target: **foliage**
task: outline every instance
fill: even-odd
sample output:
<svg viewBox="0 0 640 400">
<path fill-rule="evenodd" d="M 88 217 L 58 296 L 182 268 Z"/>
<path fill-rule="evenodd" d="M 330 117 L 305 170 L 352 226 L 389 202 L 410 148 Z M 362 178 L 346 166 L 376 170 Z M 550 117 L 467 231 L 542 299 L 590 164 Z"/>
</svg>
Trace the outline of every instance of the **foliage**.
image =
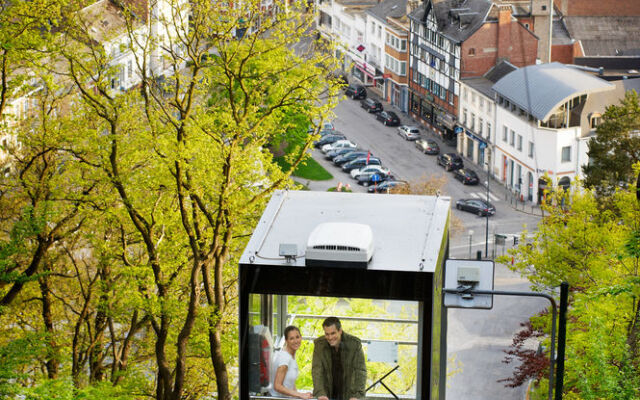
<svg viewBox="0 0 640 400">
<path fill-rule="evenodd" d="M 596 135 L 589 141 L 588 148 L 589 164 L 582 167 L 585 175 L 585 187 L 596 189 L 599 194 L 612 194 L 617 186 L 627 186 L 638 175 L 633 173 L 632 165 L 640 161 L 640 108 L 638 93 L 634 90 L 627 92 L 619 105 L 610 105 L 602 117 L 602 123 L 596 127 Z"/>
<path fill-rule="evenodd" d="M 1 182 L 0 285 L 0 356 L 7 369 L 0 369 L 0 386 L 26 398 L 206 398 L 230 399 L 237 376 L 237 260 L 272 191 L 291 185 L 289 174 L 300 166 L 313 138 L 305 132 L 311 120 L 326 117 L 338 99 L 339 83 L 327 75 L 337 67 L 331 55 L 317 52 L 309 29 L 313 16 L 296 12 L 265 14 L 260 1 L 243 2 L 243 8 L 229 8 L 227 4 L 198 0 L 190 2 L 167 1 L 165 12 L 156 13 L 152 31 L 164 26 L 170 34 L 161 38 L 146 36 L 137 19 L 138 11 L 118 2 L 123 20 L 116 31 L 96 31 L 94 18 L 71 7 L 51 6 L 51 12 L 64 9 L 65 18 L 48 18 L 56 28 L 41 34 L 48 40 L 33 45 L 43 56 L 30 58 L 30 76 L 39 88 L 35 113 L 12 127 L 22 146 L 11 154 L 15 173 Z M 128 79 L 137 80 L 131 91 L 120 91 L 113 78 L 124 72 L 116 57 L 126 53 L 133 57 Z M 294 145 L 284 170 L 275 163 L 269 147 L 285 141 Z M 254 29 L 240 39 L 233 34 L 241 19 Z M 9 76 L 14 88 L 30 89 L 16 74 Z M 291 46 L 304 39 L 310 47 L 296 54 Z M 30 348 L 25 344 L 33 336 L 41 339 Z M 36 8 L 43 2 L 16 2 Z M 8 33 L 6 24 L 0 24 L 3 36 Z M 288 4 L 293 11 L 303 3 Z M 116 43 L 117 51 L 105 44 Z"/>
<path fill-rule="evenodd" d="M 292 175 L 300 178 L 317 181 L 333 179 L 333 176 L 316 161 L 312 157 L 308 157 L 300 163 L 292 173 Z M 291 164 L 287 162 L 286 157 L 277 157 L 275 160 L 282 170 L 286 171 L 291 169 Z"/>
<path fill-rule="evenodd" d="M 640 207 L 635 197 L 635 186 L 630 189 L 619 189 L 605 202 L 601 202 L 592 191 L 584 190 L 569 194 L 556 192 L 545 208 L 548 213 L 529 243 L 524 236 L 519 247 L 509 253 L 516 259 L 513 268 L 527 277 L 536 290 L 549 291 L 564 281 L 568 282 L 571 289 L 568 315 L 564 394 L 566 399 L 631 399 L 640 397 L 640 355 L 638 349 L 640 345 L 639 325 L 640 261 L 637 250 L 637 239 L 640 228 Z M 546 373 L 540 378 L 539 369 L 531 365 L 531 360 L 524 360 L 530 364 L 522 368 L 539 379 L 541 387 L 546 386 Z M 549 332 L 549 317 L 535 319 L 534 326 Z M 514 378 L 509 382 L 523 382 Z"/>
</svg>

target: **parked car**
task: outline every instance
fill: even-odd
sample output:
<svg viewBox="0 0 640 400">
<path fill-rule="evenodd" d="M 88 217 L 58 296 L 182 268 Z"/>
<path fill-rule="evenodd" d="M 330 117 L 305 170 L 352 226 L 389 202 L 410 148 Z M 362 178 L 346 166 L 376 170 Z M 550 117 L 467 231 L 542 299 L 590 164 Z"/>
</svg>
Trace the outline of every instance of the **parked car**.
<svg viewBox="0 0 640 400">
<path fill-rule="evenodd" d="M 435 141 L 428 139 L 422 138 L 415 140 L 415 146 L 422 152 L 426 154 L 433 155 L 438 155 L 440 150 L 438 145 Z"/>
<path fill-rule="evenodd" d="M 342 170 L 348 173 L 352 170 L 357 168 L 361 168 L 367 165 L 381 165 L 381 160 L 375 157 L 361 157 L 348 162 L 342 165 Z"/>
<path fill-rule="evenodd" d="M 371 185 L 380 184 L 385 181 L 391 178 L 390 174 L 385 174 L 378 172 L 365 172 L 367 173 L 362 173 L 358 175 L 357 179 L 357 183 L 366 187 Z"/>
<path fill-rule="evenodd" d="M 450 171 L 458 169 L 463 168 L 463 162 L 462 158 L 458 155 L 454 153 L 445 153 L 439 155 L 437 159 L 437 164 L 443 166 L 446 171 Z"/>
<path fill-rule="evenodd" d="M 364 86 L 355 84 L 350 84 L 352 85 L 347 86 L 345 90 L 345 96 L 350 97 L 355 100 L 356 99 L 363 99 L 367 98 L 367 94 L 366 89 Z"/>
<path fill-rule="evenodd" d="M 334 132 L 335 128 L 332 122 L 322 122 L 324 123 L 320 126 L 320 130 L 319 131 L 321 135 L 322 133 L 323 132 Z M 315 131 L 316 127 L 314 125 L 310 125 L 312 126 L 309 126 L 308 131 L 309 134 L 313 134 Z"/>
<path fill-rule="evenodd" d="M 325 145 L 333 143 L 339 140 L 343 140 L 347 137 L 342 134 L 327 134 L 322 137 L 317 141 L 313 144 L 316 148 L 320 148 Z"/>
<path fill-rule="evenodd" d="M 479 179 L 477 175 L 474 171 L 466 169 L 461 168 L 453 171 L 454 175 L 454 178 L 460 180 L 464 184 L 472 185 L 476 185 L 479 183 Z"/>
<path fill-rule="evenodd" d="M 400 189 L 408 186 L 408 183 L 404 181 L 388 180 L 378 185 L 368 187 L 368 193 L 392 193 Z"/>
<path fill-rule="evenodd" d="M 333 163 L 336 165 L 340 166 L 357 158 L 367 157 L 367 156 L 371 154 L 367 151 L 354 151 L 335 158 L 333 159 Z"/>
<path fill-rule="evenodd" d="M 398 134 L 404 138 L 406 140 L 416 140 L 420 138 L 420 132 L 418 128 L 414 126 L 411 126 L 403 125 L 397 128 L 397 130 Z"/>
<path fill-rule="evenodd" d="M 325 155 L 327 159 L 333 160 L 338 157 L 356 151 L 362 151 L 362 150 L 355 148 L 338 148 L 340 149 L 336 149 L 329 152 Z"/>
<path fill-rule="evenodd" d="M 330 144 L 326 144 L 321 148 L 322 152 L 326 154 L 327 153 L 332 150 L 342 148 L 356 148 L 357 144 L 347 139 L 343 139 Z"/>
<path fill-rule="evenodd" d="M 456 208 L 460 210 L 469 212 L 474 213 L 480 216 L 494 215 L 496 211 L 495 207 L 491 204 L 483 200 L 477 199 L 461 199 L 456 202 Z"/>
<path fill-rule="evenodd" d="M 376 115 L 376 119 L 382 121 L 384 125 L 389 126 L 397 126 L 401 123 L 398 117 L 394 112 L 390 111 L 383 111 L 377 114 Z"/>
<path fill-rule="evenodd" d="M 387 168 L 383 167 L 379 165 L 370 165 L 362 168 L 352 170 L 350 173 L 352 177 L 352 178 L 357 179 L 360 174 L 365 173 L 369 173 L 376 172 L 381 174 L 390 175 L 391 175 L 390 170 Z"/>
<path fill-rule="evenodd" d="M 381 103 L 380 102 L 370 98 L 365 98 L 367 99 L 361 100 L 361 107 L 365 109 L 369 113 L 375 113 L 383 111 L 383 107 Z"/>
</svg>

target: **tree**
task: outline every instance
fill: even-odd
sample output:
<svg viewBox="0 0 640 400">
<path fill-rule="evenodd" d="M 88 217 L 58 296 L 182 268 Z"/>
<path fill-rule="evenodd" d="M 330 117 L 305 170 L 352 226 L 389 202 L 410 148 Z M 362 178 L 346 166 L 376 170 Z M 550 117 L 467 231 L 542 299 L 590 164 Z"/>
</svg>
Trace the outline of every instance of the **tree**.
<svg viewBox="0 0 640 400">
<path fill-rule="evenodd" d="M 631 399 L 640 397 L 640 359 L 638 349 L 640 345 L 639 325 L 640 321 L 640 243 L 638 239 L 640 228 L 640 207 L 635 197 L 635 188 L 616 190 L 607 206 L 602 205 L 592 191 L 585 190 L 570 194 L 560 190 L 554 194 L 556 206 L 545 206 L 549 214 L 539 226 L 539 230 L 529 242 L 523 237 L 520 246 L 509 254 L 515 257 L 514 269 L 528 278 L 536 290 L 550 291 L 564 281 L 569 282 L 571 290 L 568 317 L 564 396 L 568 399 Z M 533 329 L 543 329 L 548 335 L 549 321 L 547 316 L 532 319 Z M 546 378 L 541 378 L 542 387 L 548 385 Z M 539 374 L 539 369 L 532 368 L 533 373 Z"/>
<path fill-rule="evenodd" d="M 588 148 L 589 164 L 582 167 L 585 175 L 585 187 L 594 188 L 601 194 L 612 193 L 619 185 L 628 185 L 634 177 L 632 165 L 640 161 L 640 105 L 637 91 L 633 90 L 627 92 L 619 105 L 612 105 L 608 107 L 602 118 L 602 123 L 596 128 L 596 136 L 589 141 Z"/>
<path fill-rule="evenodd" d="M 157 374 L 156 399 L 176 399 L 188 396 L 200 397 L 211 392 L 212 388 L 195 389 L 193 376 L 203 368 L 194 368 L 192 358 L 210 357 L 219 399 L 231 399 L 227 363 L 235 363 L 235 342 L 236 261 L 271 192 L 288 184 L 288 175 L 306 156 L 313 137 L 308 135 L 290 171 L 280 171 L 267 147 L 288 133 L 291 115 L 302 114 L 308 120 L 327 114 L 335 104 L 339 81 L 326 76 L 335 68 L 331 56 L 316 52 L 310 37 L 311 16 L 295 12 L 266 14 L 260 1 L 242 2 L 242 8 L 231 8 L 219 2 L 195 1 L 188 3 L 168 2 L 165 10 L 158 13 L 158 26 L 170 34 L 162 38 L 140 35 L 136 14 L 125 8 L 126 28 L 117 35 L 125 35 L 130 50 L 136 57 L 136 72 L 141 78 L 140 89 L 120 94 L 113 90 L 112 78 L 118 71 L 105 47 L 96 41 L 87 21 L 80 14 L 68 24 L 58 52 L 68 65 L 61 73 L 79 91 L 82 104 L 74 112 L 91 121 L 80 128 L 71 152 L 87 167 L 93 168 L 93 177 L 99 185 L 111 185 L 120 203 L 116 213 L 127 234 L 123 261 L 132 268 L 141 269 L 140 275 L 131 278 L 141 300 L 140 310 L 152 327 Z M 309 40 L 312 48 L 298 56 L 289 48 L 301 39 Z M 239 40 L 235 31 L 244 23 L 252 29 Z M 135 264 L 126 256 L 131 252 L 146 255 Z M 209 345 L 205 352 L 201 346 L 203 325 Z M 149 65 L 150 60 L 160 61 L 161 69 Z M 303 4 L 288 5 L 294 10 Z"/>
</svg>

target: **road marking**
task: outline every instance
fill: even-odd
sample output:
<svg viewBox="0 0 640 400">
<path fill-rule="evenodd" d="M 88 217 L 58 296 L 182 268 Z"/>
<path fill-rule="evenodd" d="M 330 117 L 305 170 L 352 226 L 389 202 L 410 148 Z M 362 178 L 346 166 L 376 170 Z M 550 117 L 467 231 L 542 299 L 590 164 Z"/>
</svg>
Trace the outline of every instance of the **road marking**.
<svg viewBox="0 0 640 400">
<path fill-rule="evenodd" d="M 485 200 L 486 200 L 486 192 L 470 192 L 472 193 L 467 193 L 472 197 L 480 199 Z M 494 201 L 499 201 L 499 197 L 490 192 L 489 194 L 489 198 Z"/>
</svg>

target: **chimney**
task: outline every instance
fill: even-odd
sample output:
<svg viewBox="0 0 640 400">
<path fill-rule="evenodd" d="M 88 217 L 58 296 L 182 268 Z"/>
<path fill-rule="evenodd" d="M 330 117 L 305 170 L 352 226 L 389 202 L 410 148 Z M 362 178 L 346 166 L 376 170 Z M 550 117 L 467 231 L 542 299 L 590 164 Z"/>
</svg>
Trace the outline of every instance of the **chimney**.
<svg viewBox="0 0 640 400">
<path fill-rule="evenodd" d="M 497 62 L 509 59 L 510 47 L 511 43 L 510 39 L 511 33 L 511 25 L 512 21 L 511 6 L 507 5 L 500 5 L 498 15 L 498 46 Z"/>
</svg>

